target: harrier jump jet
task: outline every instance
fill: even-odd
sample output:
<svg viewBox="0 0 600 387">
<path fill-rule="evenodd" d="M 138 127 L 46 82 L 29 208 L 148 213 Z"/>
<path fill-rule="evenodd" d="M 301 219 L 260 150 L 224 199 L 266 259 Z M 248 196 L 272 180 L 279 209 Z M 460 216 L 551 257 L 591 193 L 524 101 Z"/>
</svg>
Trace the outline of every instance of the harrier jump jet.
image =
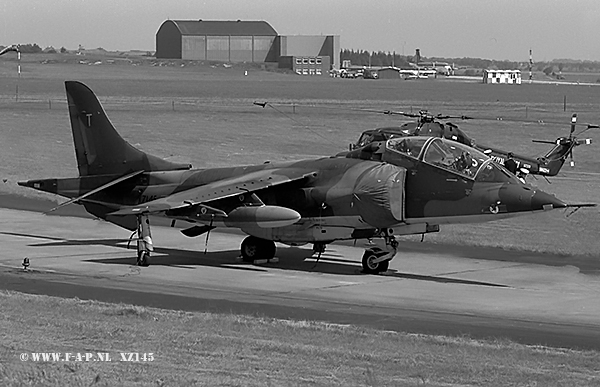
<svg viewBox="0 0 600 387">
<path fill-rule="evenodd" d="M 79 176 L 72 178 L 51 178 L 23 181 L 19 185 L 60 195 L 70 199 L 60 206 L 72 203 L 82 204 L 91 214 L 137 233 L 137 264 L 145 267 L 153 250 L 149 215 L 156 215 L 187 222 L 191 225 L 181 232 L 190 237 L 201 235 L 216 227 L 236 227 L 248 235 L 240 246 L 244 260 L 269 259 L 274 256 L 277 242 L 289 245 L 314 244 L 314 252 L 322 252 L 327 244 L 340 240 L 379 238 L 382 247 L 370 247 L 362 257 L 363 270 L 368 273 L 384 272 L 399 248 L 396 236 L 437 232 L 441 224 L 482 222 L 570 206 L 551 195 L 524 184 L 477 149 L 439 137 L 417 136 L 372 143 L 343 157 L 326 157 L 291 162 L 202 169 L 192 169 L 190 165 L 173 163 L 147 154 L 133 147 L 118 134 L 95 95 L 87 86 L 79 82 L 66 81 L 66 90 Z"/>
</svg>

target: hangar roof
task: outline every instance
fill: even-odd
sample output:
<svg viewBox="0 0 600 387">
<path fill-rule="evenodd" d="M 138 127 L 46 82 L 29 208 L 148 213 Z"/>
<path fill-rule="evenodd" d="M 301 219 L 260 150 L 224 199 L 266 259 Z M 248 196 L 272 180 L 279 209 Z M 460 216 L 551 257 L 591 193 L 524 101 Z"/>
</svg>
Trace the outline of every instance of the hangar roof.
<svg viewBox="0 0 600 387">
<path fill-rule="evenodd" d="M 277 32 L 265 21 L 215 21 L 193 20 L 169 20 L 166 22 L 171 22 L 175 24 L 180 31 L 182 35 L 197 35 L 220 36 L 225 36 L 229 35 L 234 36 L 277 36 Z"/>
</svg>

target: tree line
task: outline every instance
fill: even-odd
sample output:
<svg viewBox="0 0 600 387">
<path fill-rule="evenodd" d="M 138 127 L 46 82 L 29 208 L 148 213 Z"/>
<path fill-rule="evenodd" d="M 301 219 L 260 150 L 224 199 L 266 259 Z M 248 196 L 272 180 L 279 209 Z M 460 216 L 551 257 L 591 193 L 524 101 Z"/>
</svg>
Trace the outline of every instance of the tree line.
<svg viewBox="0 0 600 387">
<path fill-rule="evenodd" d="M 49 47 L 45 49 L 43 49 L 38 45 L 35 43 L 31 44 L 20 44 L 16 46 L 18 46 L 18 50 L 22 53 L 55 53 L 58 51 L 52 47 Z M 67 52 L 67 49 L 63 46 L 60 50 L 61 54 Z M 0 46 L 0 50 L 6 47 L 1 45 Z"/>
</svg>

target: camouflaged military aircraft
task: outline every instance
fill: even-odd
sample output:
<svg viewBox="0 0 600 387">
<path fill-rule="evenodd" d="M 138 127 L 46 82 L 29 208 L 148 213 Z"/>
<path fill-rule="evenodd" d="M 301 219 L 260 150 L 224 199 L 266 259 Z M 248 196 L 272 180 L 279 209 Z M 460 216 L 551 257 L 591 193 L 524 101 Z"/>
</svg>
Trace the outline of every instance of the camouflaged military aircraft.
<svg viewBox="0 0 600 387">
<path fill-rule="evenodd" d="M 409 122 L 399 126 L 392 126 L 366 130 L 360 136 L 357 142 L 349 145 L 349 150 L 358 149 L 374 141 L 381 141 L 395 137 L 410 136 L 434 136 L 446 138 L 478 149 L 499 163 L 503 165 L 508 158 L 509 153 L 513 154 L 513 158 L 517 164 L 517 175 L 524 178 L 529 174 L 545 176 L 556 176 L 569 156 L 571 160 L 571 166 L 574 166 L 573 155 L 573 150 L 576 146 L 591 144 L 591 138 L 582 139 L 577 137 L 587 130 L 600 127 L 592 124 L 581 124 L 587 127 L 576 135 L 574 133 L 577 123 L 576 114 L 572 115 L 571 128 L 569 137 L 559 137 L 555 141 L 535 140 L 532 142 L 553 144 L 552 148 L 542 155 L 535 157 L 521 155 L 495 147 L 477 143 L 456 125 L 450 122 L 442 122 L 442 120 L 453 119 L 469 120 L 474 118 L 467 116 L 433 115 L 424 110 L 417 113 L 411 113 L 387 111 L 376 111 L 386 114 L 396 114 L 418 119 L 414 122 Z"/>
<path fill-rule="evenodd" d="M 188 237 L 200 236 L 216 227 L 239 228 L 248 235 L 241 244 L 241 255 L 246 260 L 274 258 L 276 241 L 289 245 L 314 244 L 314 252 L 322 252 L 327 244 L 340 240 L 376 238 L 382 246 L 368 248 L 362 258 L 364 273 L 384 272 L 398 249 L 397 235 L 435 233 L 441 224 L 482 222 L 572 206 L 551 195 L 524 184 L 480 151 L 444 138 L 416 136 L 369 144 L 342 157 L 328 157 L 292 162 L 205 169 L 192 169 L 190 165 L 174 163 L 149 155 L 133 147 L 118 134 L 93 92 L 81 82 L 66 81 L 66 91 L 79 177 L 30 180 L 18 184 L 70 198 L 60 206 L 72 203 L 82 204 L 89 213 L 137 233 L 137 265 L 146 266 L 153 248 L 149 216 L 156 215 L 191 223 L 191 227 L 181 230 Z"/>
</svg>

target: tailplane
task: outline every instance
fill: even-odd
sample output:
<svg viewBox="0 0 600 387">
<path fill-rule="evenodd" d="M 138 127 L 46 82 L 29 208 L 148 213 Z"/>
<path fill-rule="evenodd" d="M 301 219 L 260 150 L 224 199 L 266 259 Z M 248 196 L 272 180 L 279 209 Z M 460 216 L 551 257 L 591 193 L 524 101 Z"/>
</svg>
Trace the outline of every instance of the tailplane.
<svg viewBox="0 0 600 387">
<path fill-rule="evenodd" d="M 582 124 L 587 126 L 587 128 L 577 134 L 574 134 L 577 123 L 577 114 L 572 115 L 569 137 L 563 137 L 557 138 L 554 142 L 539 140 L 533 140 L 533 142 L 555 144 L 555 146 L 542 157 L 537 159 L 544 163 L 548 170 L 548 175 L 553 176 L 559 172 L 567 158 L 570 157 L 571 161 L 570 163 L 572 168 L 574 166 L 573 153 L 573 148 L 579 145 L 586 145 L 591 144 L 591 139 L 580 139 L 576 137 L 589 129 L 598 128 L 598 125 Z"/>
<path fill-rule="evenodd" d="M 560 171 L 570 153 L 572 158 L 572 149 L 578 144 L 570 138 L 560 137 L 555 142 L 555 146 L 547 152 L 544 156 L 540 158 L 540 161 L 543 161 L 546 167 L 549 170 L 547 174 L 551 176 L 554 176 Z M 543 142 L 535 140 L 534 142 Z"/>
<path fill-rule="evenodd" d="M 101 175 L 122 175 L 136 171 L 159 171 L 182 170 L 190 169 L 192 165 L 186 164 L 173 163 L 145 153 L 132 146 L 118 134 L 92 90 L 82 83 L 75 81 L 66 81 L 65 84 L 72 130 L 78 167 L 80 176 Z"/>
</svg>

